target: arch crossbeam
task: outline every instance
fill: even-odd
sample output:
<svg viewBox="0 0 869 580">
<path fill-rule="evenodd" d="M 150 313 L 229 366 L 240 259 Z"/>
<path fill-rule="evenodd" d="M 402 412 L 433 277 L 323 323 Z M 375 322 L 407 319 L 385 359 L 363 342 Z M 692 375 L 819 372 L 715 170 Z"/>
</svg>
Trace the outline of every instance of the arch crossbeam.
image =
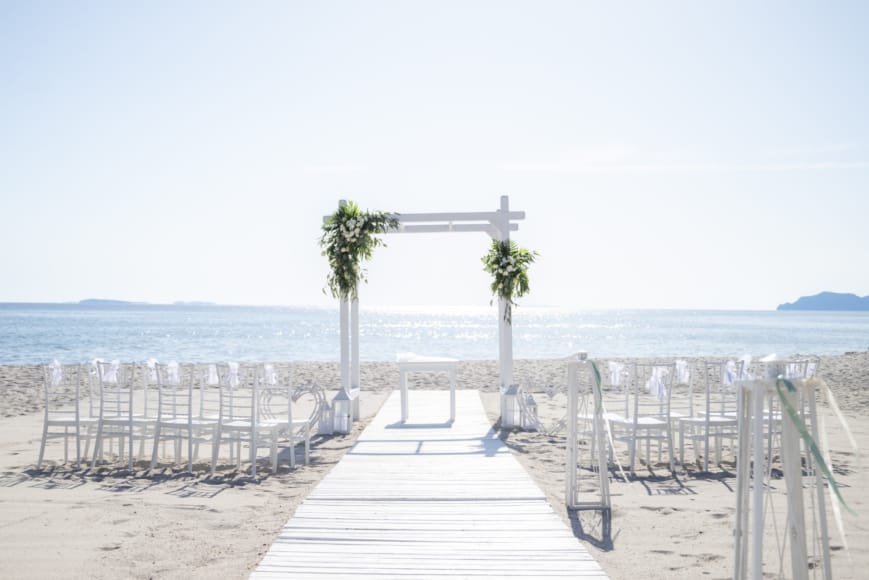
<svg viewBox="0 0 869 580">
<path fill-rule="evenodd" d="M 509 211 L 502 202 L 502 209 L 494 212 L 429 213 L 397 214 L 391 215 L 400 222 L 398 228 L 390 232 L 405 233 L 471 232 L 481 232 L 489 234 L 493 239 L 500 239 L 503 229 L 510 231 L 518 231 L 518 225 L 511 222 L 525 219 L 525 212 L 519 211 Z"/>
</svg>

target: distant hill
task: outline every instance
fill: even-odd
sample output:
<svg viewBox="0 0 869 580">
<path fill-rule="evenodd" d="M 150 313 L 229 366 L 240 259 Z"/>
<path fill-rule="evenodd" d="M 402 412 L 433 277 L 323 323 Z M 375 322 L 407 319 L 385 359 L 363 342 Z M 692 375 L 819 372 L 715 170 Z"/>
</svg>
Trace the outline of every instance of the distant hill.
<svg viewBox="0 0 869 580">
<path fill-rule="evenodd" d="M 93 298 L 81 300 L 77 303 L 81 305 L 102 306 L 113 306 L 136 305 L 150 305 L 146 302 L 137 302 L 109 299 L 96 299 Z M 171 304 L 174 306 L 216 306 L 216 303 L 201 301 L 177 301 Z"/>
<path fill-rule="evenodd" d="M 848 293 L 822 292 L 816 295 L 801 297 L 793 303 L 786 303 L 778 305 L 777 310 L 814 310 L 857 311 L 869 311 L 869 296 L 863 297 Z"/>
<path fill-rule="evenodd" d="M 142 302 L 132 302 L 120 300 L 102 299 L 95 299 L 86 299 L 78 301 L 80 305 L 122 305 L 145 304 Z"/>
</svg>

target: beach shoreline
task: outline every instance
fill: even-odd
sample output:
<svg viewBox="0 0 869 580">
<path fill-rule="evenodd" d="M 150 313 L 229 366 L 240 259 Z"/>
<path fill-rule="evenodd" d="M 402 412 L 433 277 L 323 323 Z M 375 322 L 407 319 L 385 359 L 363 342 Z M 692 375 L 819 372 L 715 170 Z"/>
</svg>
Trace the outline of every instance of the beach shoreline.
<svg viewBox="0 0 869 580">
<path fill-rule="evenodd" d="M 165 465 L 150 473 L 146 462 L 138 461 L 132 474 L 112 466 L 78 471 L 58 465 L 60 443 L 49 449 L 43 470 L 35 470 L 42 423 L 42 389 L 40 367 L 32 365 L 0 365 L 0 545 L 4 546 L 3 572 L 21 578 L 44 578 L 62 573 L 70 578 L 176 578 L 247 577 L 300 503 L 347 450 L 399 381 L 395 362 L 365 362 L 361 364 L 362 418 L 351 434 L 315 437 L 312 464 L 291 470 L 284 466 L 274 475 L 265 467 L 256 481 L 232 469 L 221 470 L 216 478 L 208 479 L 205 463 L 200 463 L 192 476 Z M 554 507 L 612 578 L 727 578 L 732 574 L 732 522 L 735 476 L 727 464 L 706 474 L 680 467 L 676 478 L 653 467 L 629 484 L 612 478 L 613 514 L 611 543 L 604 542 L 594 513 L 571 514 L 564 506 L 564 435 L 502 430 L 499 434 L 544 491 Z M 820 357 L 820 375 L 831 386 L 862 450 L 869 442 L 869 394 L 863 388 L 869 381 L 869 352 Z M 859 491 L 869 485 L 863 460 L 851 451 L 841 431 L 828 421 L 833 461 L 846 499 L 857 514 L 869 514 L 869 507 Z M 868 564 L 869 527 L 862 518 L 844 515 L 850 550 L 850 562 L 834 532 L 833 570 L 836 579 L 857 579 Z M 498 361 L 463 361 L 458 365 L 458 387 L 478 390 L 493 425 L 498 428 Z M 515 361 L 515 382 L 541 386 L 566 382 L 567 359 Z M 334 392 L 340 378 L 338 363 L 293 363 L 297 384 L 315 382 Z M 449 388 L 445 377 L 422 375 L 412 377 L 411 389 Z M 543 421 L 562 404 L 539 396 Z"/>
</svg>

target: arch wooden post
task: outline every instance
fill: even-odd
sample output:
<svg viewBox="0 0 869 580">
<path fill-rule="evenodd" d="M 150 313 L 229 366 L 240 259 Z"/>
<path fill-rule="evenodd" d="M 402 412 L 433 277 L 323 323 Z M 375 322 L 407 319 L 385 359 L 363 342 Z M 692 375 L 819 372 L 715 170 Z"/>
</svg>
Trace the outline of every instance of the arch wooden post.
<svg viewBox="0 0 869 580">
<path fill-rule="evenodd" d="M 517 396 L 518 386 L 513 384 L 513 372 L 512 325 L 508 320 L 509 303 L 500 296 L 498 300 L 499 332 L 499 376 L 501 399 L 501 425 L 505 428 L 513 428 L 519 426 L 519 409 Z M 509 196 L 502 196 L 498 216 L 494 223 L 497 234 L 496 240 L 503 242 L 509 242 L 510 237 L 509 218 Z"/>
<path fill-rule="evenodd" d="M 351 420 L 355 421 L 359 419 L 359 402 L 358 395 L 360 387 L 360 377 L 359 340 L 359 302 L 358 297 L 353 299 L 350 306 L 350 327 L 352 338 L 350 355 L 351 359 L 350 389 L 351 399 Z"/>
<path fill-rule="evenodd" d="M 333 401 L 333 430 L 339 433 L 349 433 L 352 428 L 353 421 L 357 420 L 359 416 L 358 396 L 359 390 L 360 365 L 359 356 L 359 313 L 358 298 L 345 297 L 340 300 L 340 367 L 341 389 Z M 346 200 L 340 200 L 339 207 L 347 204 Z"/>
</svg>

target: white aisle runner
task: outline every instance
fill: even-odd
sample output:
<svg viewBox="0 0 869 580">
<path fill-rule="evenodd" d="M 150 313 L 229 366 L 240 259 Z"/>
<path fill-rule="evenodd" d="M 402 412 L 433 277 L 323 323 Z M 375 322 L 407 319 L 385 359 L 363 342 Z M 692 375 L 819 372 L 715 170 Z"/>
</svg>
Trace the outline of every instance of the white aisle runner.
<svg viewBox="0 0 869 580">
<path fill-rule="evenodd" d="M 605 574 L 546 501 L 545 496 L 490 427 L 477 391 L 457 390 L 456 422 L 449 424 L 449 391 L 410 391 L 409 419 L 402 425 L 399 391 L 393 392 L 375 418 L 344 457 L 302 503 L 250 578 L 400 578 L 561 577 L 606 578 Z"/>
</svg>

